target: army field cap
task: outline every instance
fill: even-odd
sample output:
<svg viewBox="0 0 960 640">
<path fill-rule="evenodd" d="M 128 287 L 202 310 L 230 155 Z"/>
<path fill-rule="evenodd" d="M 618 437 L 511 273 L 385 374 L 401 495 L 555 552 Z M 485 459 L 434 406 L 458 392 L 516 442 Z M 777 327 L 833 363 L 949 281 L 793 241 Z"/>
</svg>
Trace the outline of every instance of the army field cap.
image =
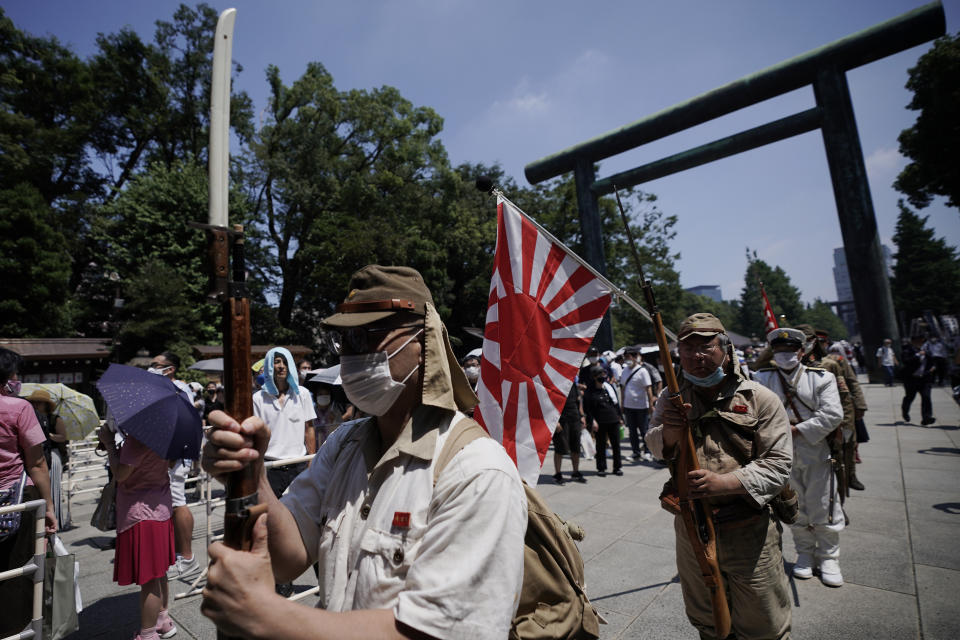
<svg viewBox="0 0 960 640">
<path fill-rule="evenodd" d="M 784 345 L 798 348 L 802 347 L 806 339 L 804 332 L 798 329 L 792 328 L 780 328 L 770 331 L 767 335 L 767 340 L 772 347 Z"/>
<path fill-rule="evenodd" d="M 711 313 L 696 313 L 686 318 L 681 325 L 677 337 L 678 341 L 682 341 L 689 337 L 694 335 L 705 336 L 713 336 L 721 333 L 725 333 L 725 329 L 719 319 Z"/>
<path fill-rule="evenodd" d="M 410 267 L 369 265 L 357 271 L 351 277 L 348 294 L 345 300 L 336 307 L 336 313 L 322 320 L 323 325 L 335 327 L 350 327 L 361 326 L 382 320 L 398 312 L 407 312 L 425 316 L 427 303 L 433 305 L 432 296 L 419 272 Z"/>
<path fill-rule="evenodd" d="M 815 330 L 812 325 L 808 324 L 797 324 L 794 328 L 800 331 L 804 334 L 806 341 L 813 340 L 816 336 Z"/>
</svg>

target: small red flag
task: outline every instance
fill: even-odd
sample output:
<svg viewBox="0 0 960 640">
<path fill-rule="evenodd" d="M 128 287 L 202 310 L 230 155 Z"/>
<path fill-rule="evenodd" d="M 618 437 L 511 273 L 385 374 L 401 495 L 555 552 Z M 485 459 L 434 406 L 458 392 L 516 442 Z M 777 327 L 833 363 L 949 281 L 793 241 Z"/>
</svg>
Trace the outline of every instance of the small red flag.
<svg viewBox="0 0 960 640">
<path fill-rule="evenodd" d="M 764 306 L 765 332 L 768 333 L 779 327 L 768 299 L 761 280 L 760 285 L 761 293 L 763 298 Z"/>
</svg>

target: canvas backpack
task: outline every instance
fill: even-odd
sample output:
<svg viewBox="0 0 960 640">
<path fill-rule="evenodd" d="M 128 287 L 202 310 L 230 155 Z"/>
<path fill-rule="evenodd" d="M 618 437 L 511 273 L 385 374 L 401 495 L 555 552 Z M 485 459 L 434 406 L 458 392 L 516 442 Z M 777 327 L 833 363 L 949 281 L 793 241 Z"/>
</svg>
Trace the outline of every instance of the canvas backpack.
<svg viewBox="0 0 960 640">
<path fill-rule="evenodd" d="M 574 541 L 583 539 L 583 532 L 579 525 L 566 522 L 553 512 L 537 491 L 523 482 L 529 512 L 524 544 L 524 575 L 519 604 L 511 625 L 509 640 L 544 640 L 551 639 L 584 640 L 598 638 L 601 618 L 587 598 L 584 588 L 584 562 Z M 469 417 L 454 424 L 434 466 L 434 486 L 442 471 L 458 452 L 474 440 L 489 435 L 480 425 Z"/>
</svg>

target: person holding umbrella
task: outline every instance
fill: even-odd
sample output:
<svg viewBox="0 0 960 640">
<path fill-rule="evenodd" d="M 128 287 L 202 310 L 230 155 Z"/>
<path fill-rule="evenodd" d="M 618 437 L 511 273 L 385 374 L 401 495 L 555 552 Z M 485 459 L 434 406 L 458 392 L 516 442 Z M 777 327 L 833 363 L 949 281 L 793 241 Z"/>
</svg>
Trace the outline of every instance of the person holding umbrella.
<svg viewBox="0 0 960 640">
<path fill-rule="evenodd" d="M 136 584 L 140 586 L 140 630 L 134 640 L 149 640 L 172 637 L 178 631 L 167 613 L 168 596 L 167 569 L 175 563 L 173 509 L 168 464 L 168 460 L 197 459 L 202 434 L 201 419 L 190 399 L 166 376 L 150 374 L 134 367 L 112 364 L 96 385 L 108 406 L 108 421 L 99 434 L 117 482 L 116 499 L 117 536 L 115 551 L 114 580 L 121 586 Z M 123 445 L 118 448 L 113 435 L 117 430 L 124 435 Z"/>
</svg>

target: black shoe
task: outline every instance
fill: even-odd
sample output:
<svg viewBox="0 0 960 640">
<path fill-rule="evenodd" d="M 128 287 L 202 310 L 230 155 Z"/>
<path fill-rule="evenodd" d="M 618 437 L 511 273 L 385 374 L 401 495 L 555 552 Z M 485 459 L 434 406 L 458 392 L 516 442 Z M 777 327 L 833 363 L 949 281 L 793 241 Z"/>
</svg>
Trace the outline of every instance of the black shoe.
<svg viewBox="0 0 960 640">
<path fill-rule="evenodd" d="M 623 476 L 624 474 L 622 470 L 621 469 L 617 469 L 613 471 L 613 474 L 617 476 Z"/>
<path fill-rule="evenodd" d="M 934 417 L 928 417 L 930 418 L 925 418 L 921 420 L 921 425 L 926 426 L 932 424 L 936 422 L 936 418 Z"/>
<path fill-rule="evenodd" d="M 911 422 L 910 416 L 909 415 L 906 411 L 902 411 L 902 415 L 904 422 L 908 422 L 907 423 Z"/>
<path fill-rule="evenodd" d="M 571 477 L 575 481 L 581 483 L 586 483 L 587 479 L 579 472 L 574 472 Z"/>
<path fill-rule="evenodd" d="M 862 491 L 866 488 L 857 478 L 853 478 L 849 480 L 848 484 L 850 488 L 855 490 Z"/>
<path fill-rule="evenodd" d="M 294 592 L 294 588 L 292 583 L 279 583 L 275 585 L 275 592 L 285 598 L 289 598 Z"/>
<path fill-rule="evenodd" d="M 565 483 L 562 474 L 558 472 L 559 473 L 553 474 L 553 478 L 556 484 L 563 486 Z"/>
<path fill-rule="evenodd" d="M 599 477 L 604 477 L 606 476 L 606 472 L 602 470 L 599 471 L 598 470 L 596 475 Z"/>
</svg>

